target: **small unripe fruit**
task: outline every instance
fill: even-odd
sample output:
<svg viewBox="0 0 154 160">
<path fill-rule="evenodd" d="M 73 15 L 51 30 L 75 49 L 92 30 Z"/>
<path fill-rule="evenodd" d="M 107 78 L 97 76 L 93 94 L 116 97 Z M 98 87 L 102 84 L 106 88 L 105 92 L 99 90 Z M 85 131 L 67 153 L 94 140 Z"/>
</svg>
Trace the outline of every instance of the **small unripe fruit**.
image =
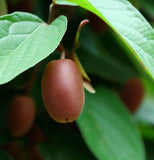
<svg viewBox="0 0 154 160">
<path fill-rule="evenodd" d="M 83 108 L 84 104 L 84 90 L 83 86 L 82 77 L 76 65 L 72 60 L 67 59 L 64 59 L 60 60 L 55 60 L 50 62 L 46 67 L 43 75 L 42 82 L 42 95 L 43 99 L 46 109 L 51 117 L 56 121 L 62 123 L 71 122 L 78 118 Z"/>
<path fill-rule="evenodd" d="M 22 136 L 28 132 L 32 125 L 35 117 L 35 106 L 34 101 L 28 96 L 24 96 L 20 95 L 15 97 L 14 98 L 11 102 L 9 107 L 8 116 L 8 125 L 12 135 L 16 137 Z"/>
<path fill-rule="evenodd" d="M 142 83 L 139 79 L 135 78 L 131 78 L 133 79 L 129 79 L 124 86 L 123 90 L 121 94 L 122 101 L 126 104 L 127 108 L 131 111 L 130 112 L 134 113 L 137 110 L 141 103 L 144 95 L 144 87 Z"/>
</svg>

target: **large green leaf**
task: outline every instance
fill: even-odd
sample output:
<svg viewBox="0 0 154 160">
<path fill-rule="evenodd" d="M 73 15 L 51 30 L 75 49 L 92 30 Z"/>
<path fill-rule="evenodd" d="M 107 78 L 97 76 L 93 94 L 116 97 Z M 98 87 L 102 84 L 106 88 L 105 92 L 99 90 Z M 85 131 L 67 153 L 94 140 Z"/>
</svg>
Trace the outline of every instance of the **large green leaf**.
<svg viewBox="0 0 154 160">
<path fill-rule="evenodd" d="M 50 53 L 54 51 L 59 44 L 66 30 L 67 22 L 66 17 L 62 16 L 59 17 L 49 25 L 48 25 L 42 21 L 42 20 L 35 16 L 31 14 L 22 12 L 15 12 L 15 13 L 8 15 L 7 15 L 0 17 L 0 84 L 6 83 L 7 82 L 11 80 L 19 74 L 38 63 L 39 62 L 43 59 L 47 57 Z"/>
<path fill-rule="evenodd" d="M 0 0 L 0 16 L 5 15 L 3 14 L 7 14 L 8 10 L 7 9 L 6 1 L 4 0 Z"/>
<path fill-rule="evenodd" d="M 130 115 L 126 109 L 116 96 L 108 90 L 102 87 L 96 87 L 96 94 L 91 94 L 86 92 L 86 100 L 83 112 L 77 121 L 82 134 L 87 144 L 96 157 L 101 160 L 144 160 L 145 158 L 143 146 L 140 136 L 136 127 Z"/>
<path fill-rule="evenodd" d="M 141 61 L 149 74 L 154 78 L 154 70 L 153 68 L 154 64 L 154 60 L 153 56 L 154 52 L 154 30 L 146 20 L 135 7 L 132 6 L 128 1 L 124 0 L 59 0 L 56 2 L 62 1 L 63 3 L 68 1 L 77 4 L 82 7 L 94 13 L 104 20 L 121 38 L 126 45 L 132 52 L 134 56 L 135 57 L 140 61 Z"/>
</svg>

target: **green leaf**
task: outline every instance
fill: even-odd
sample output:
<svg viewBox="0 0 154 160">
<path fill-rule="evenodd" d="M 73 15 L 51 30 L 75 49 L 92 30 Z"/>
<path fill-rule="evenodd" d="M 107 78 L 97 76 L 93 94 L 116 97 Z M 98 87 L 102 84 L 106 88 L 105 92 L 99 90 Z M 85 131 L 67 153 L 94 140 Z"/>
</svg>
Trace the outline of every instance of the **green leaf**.
<svg viewBox="0 0 154 160">
<path fill-rule="evenodd" d="M 129 1 L 123 0 L 77 0 L 79 1 L 73 0 L 63 0 L 63 2 L 68 1 L 77 4 L 82 7 L 94 13 L 104 20 L 121 38 L 125 44 L 132 52 L 132 56 L 143 63 L 144 66 L 148 73 L 154 78 L 154 70 L 153 68 L 154 64 L 154 60 L 153 56 L 154 52 L 154 30 L 146 20 L 135 7 L 132 6 Z"/>
<path fill-rule="evenodd" d="M 130 115 L 126 109 L 117 97 L 113 95 L 110 91 L 102 87 L 96 87 L 96 94 L 91 94 L 86 92 L 86 100 L 83 112 L 77 121 L 82 134 L 87 144 L 95 156 L 100 160 L 145 160 L 144 150 L 141 138 L 135 125 Z"/>
<path fill-rule="evenodd" d="M 6 1 L 4 0 L 0 0 L 0 16 L 7 14 L 8 10 L 7 9 Z"/>
<path fill-rule="evenodd" d="M 8 15 L 2 16 L 0 19 L 0 75 L 0 84 L 6 83 L 7 82 L 11 80 L 19 74 L 33 66 L 45 58 L 56 49 L 56 48 L 59 44 L 66 30 L 67 22 L 66 17 L 62 16 L 59 17 L 49 25 L 48 25 L 42 21 L 42 20 L 35 16 L 31 14 L 22 12 L 15 12 L 15 13 Z"/>
<path fill-rule="evenodd" d="M 60 5 L 67 5 L 76 6 L 76 4 L 69 2 L 61 0 L 54 0 L 55 2 L 56 3 Z"/>
<path fill-rule="evenodd" d="M 13 160 L 13 159 L 9 154 L 4 151 L 0 149 L 0 160 Z"/>
</svg>

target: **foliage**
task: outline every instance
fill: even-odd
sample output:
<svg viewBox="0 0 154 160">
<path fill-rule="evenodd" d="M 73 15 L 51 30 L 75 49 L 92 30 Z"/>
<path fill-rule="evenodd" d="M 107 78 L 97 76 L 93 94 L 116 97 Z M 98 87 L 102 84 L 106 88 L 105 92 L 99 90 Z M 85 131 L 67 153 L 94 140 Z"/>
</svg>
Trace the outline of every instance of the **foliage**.
<svg viewBox="0 0 154 160">
<path fill-rule="evenodd" d="M 20 0 L 15 2 L 11 0 L 4 1 L 0 0 L 0 41 L 0 104 L 1 108 L 0 117 L 0 155 L 1 159 L 8 160 L 24 157 L 30 160 L 32 147 L 29 144 L 29 139 L 30 131 L 25 135 L 17 139 L 11 135 L 8 126 L 8 108 L 12 97 L 21 94 L 28 94 L 34 99 L 37 108 L 36 113 L 36 117 L 33 125 L 38 127 L 44 135 L 43 140 L 35 145 L 35 154 L 45 160 L 52 159 L 58 160 L 81 159 L 96 160 L 94 159 L 107 160 L 152 160 L 153 155 L 152 148 L 154 145 L 154 90 L 154 80 L 154 60 L 153 56 L 154 52 L 154 31 L 153 27 L 154 21 L 154 8 L 152 0 L 130 0 L 130 2 L 126 0 L 53 0 L 54 7 L 49 9 L 50 0 L 45 2 L 43 0 L 33 1 L 24 1 Z M 43 102 L 41 92 L 41 79 L 46 65 L 52 60 L 59 59 L 61 54 L 65 50 L 66 56 L 71 57 L 74 46 L 74 40 L 78 25 L 84 19 L 88 19 L 91 21 L 81 30 L 78 47 L 75 51 L 80 61 L 91 80 L 89 81 L 96 90 L 94 95 L 85 90 L 85 102 L 84 109 L 76 122 L 65 124 L 59 124 L 52 120 L 46 111 Z M 137 111 L 133 115 L 128 109 L 121 99 L 121 93 L 126 81 L 132 78 L 138 78 L 142 83 L 144 87 L 144 97 Z M 17 154 L 17 158 L 8 148 L 8 144 L 15 140 L 19 142 L 20 149 L 15 151 Z M 32 9 L 33 13 L 28 12 Z M 15 11 L 11 14 L 10 10 Z M 49 17 L 46 16 L 49 11 Z M 96 26 L 96 21 L 99 22 Z"/>
</svg>

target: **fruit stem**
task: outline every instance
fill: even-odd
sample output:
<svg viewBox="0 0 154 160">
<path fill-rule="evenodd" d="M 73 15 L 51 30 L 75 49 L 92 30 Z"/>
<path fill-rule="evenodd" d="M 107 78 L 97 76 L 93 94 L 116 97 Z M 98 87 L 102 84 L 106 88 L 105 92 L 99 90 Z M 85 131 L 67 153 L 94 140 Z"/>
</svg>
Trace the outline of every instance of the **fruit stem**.
<svg viewBox="0 0 154 160">
<path fill-rule="evenodd" d="M 84 25 L 88 23 L 90 21 L 87 19 L 83 20 L 82 19 L 81 23 L 80 23 L 76 33 L 74 44 L 74 50 L 78 48 L 79 48 L 79 39 L 80 33 Z"/>
<path fill-rule="evenodd" d="M 59 45 L 59 47 L 61 51 L 60 59 L 65 59 L 66 55 L 65 57 L 66 54 L 65 49 L 64 50 L 63 46 L 61 42 Z"/>
<path fill-rule="evenodd" d="M 53 20 L 53 16 L 54 12 L 53 14 L 53 8 L 55 4 L 56 3 L 51 3 L 49 7 L 49 13 L 48 20 L 48 24 L 50 24 Z"/>
<path fill-rule="evenodd" d="M 55 18 L 55 10 L 56 6 L 58 6 L 53 0 L 53 4 L 52 2 L 49 6 L 49 11 L 48 20 L 48 24 L 50 24 Z"/>
</svg>

